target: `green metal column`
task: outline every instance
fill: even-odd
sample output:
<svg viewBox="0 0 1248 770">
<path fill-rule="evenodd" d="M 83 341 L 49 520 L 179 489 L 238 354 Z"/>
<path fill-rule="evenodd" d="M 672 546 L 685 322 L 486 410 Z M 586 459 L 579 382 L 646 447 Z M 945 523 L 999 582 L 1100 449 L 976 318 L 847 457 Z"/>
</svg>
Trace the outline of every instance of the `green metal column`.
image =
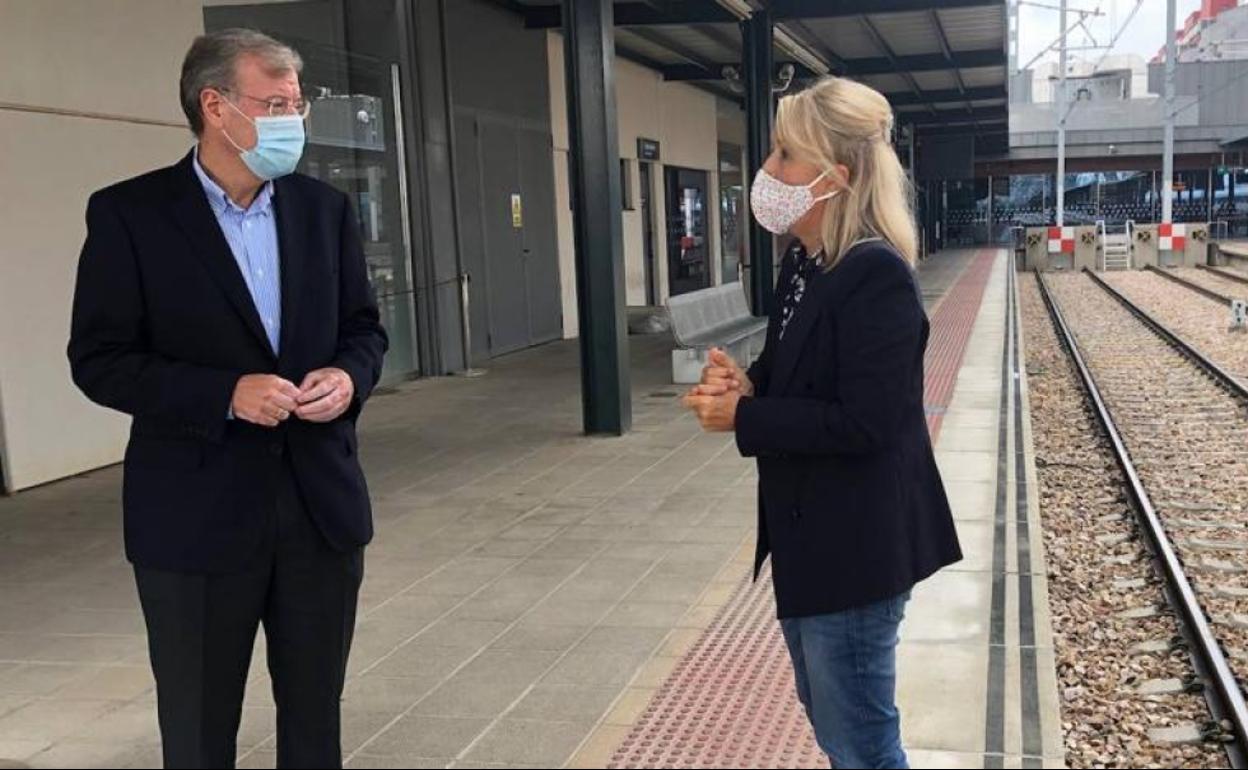
<svg viewBox="0 0 1248 770">
<path fill-rule="evenodd" d="M 562 0 L 572 178 L 571 193 L 574 204 L 575 260 L 580 332 L 583 418 L 585 433 L 621 435 L 631 427 L 631 397 L 624 280 L 621 191 L 614 72 L 613 10 L 611 0 Z"/>
<path fill-rule="evenodd" d="M 748 183 L 750 184 L 770 153 L 773 106 L 772 93 L 772 64 L 773 30 L 770 14 L 764 10 L 754 12 L 749 18 L 741 22 L 742 33 L 746 102 Z M 751 284 L 750 289 L 753 311 L 756 316 L 770 316 L 774 310 L 773 236 L 756 222 L 752 216 L 747 218 Z"/>
</svg>

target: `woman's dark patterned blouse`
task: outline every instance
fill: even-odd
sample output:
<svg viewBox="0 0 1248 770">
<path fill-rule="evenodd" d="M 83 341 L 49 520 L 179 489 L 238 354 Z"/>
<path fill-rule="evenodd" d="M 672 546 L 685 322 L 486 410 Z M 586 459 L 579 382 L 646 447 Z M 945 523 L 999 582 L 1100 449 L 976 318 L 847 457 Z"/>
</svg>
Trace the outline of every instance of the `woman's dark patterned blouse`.
<svg viewBox="0 0 1248 770">
<path fill-rule="evenodd" d="M 821 251 L 812 256 L 808 255 L 800 240 L 788 249 L 796 264 L 789 283 L 782 295 L 780 305 L 780 329 L 779 336 L 782 340 L 788 324 L 795 313 L 805 292 L 810 277 L 817 268 Z"/>
</svg>

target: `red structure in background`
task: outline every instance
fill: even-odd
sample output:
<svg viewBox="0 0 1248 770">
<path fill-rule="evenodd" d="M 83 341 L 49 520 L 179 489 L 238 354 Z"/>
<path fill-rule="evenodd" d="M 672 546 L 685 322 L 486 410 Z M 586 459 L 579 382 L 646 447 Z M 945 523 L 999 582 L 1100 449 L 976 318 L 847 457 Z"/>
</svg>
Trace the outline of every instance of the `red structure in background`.
<svg viewBox="0 0 1248 770">
<path fill-rule="evenodd" d="M 1178 31 L 1177 44 L 1180 50 L 1186 47 L 1198 44 L 1202 30 L 1219 15 L 1224 12 L 1238 7 L 1239 0 L 1202 0 L 1201 9 L 1189 15 L 1184 24 L 1183 28 Z M 1163 44 L 1157 55 L 1153 58 L 1154 63 L 1164 62 L 1165 58 L 1165 45 Z"/>
</svg>

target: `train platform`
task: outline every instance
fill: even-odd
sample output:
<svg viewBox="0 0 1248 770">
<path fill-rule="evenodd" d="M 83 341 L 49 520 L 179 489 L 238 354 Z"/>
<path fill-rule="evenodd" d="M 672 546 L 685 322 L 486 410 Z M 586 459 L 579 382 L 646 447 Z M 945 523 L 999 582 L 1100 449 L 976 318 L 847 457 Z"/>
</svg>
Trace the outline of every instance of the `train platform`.
<svg viewBox="0 0 1248 770">
<path fill-rule="evenodd" d="M 755 468 L 737 455 L 731 436 L 704 434 L 679 404 L 680 389 L 670 383 L 668 337 L 632 336 L 634 431 L 619 439 L 582 437 L 576 343 L 552 344 L 493 361 L 484 377 L 423 379 L 378 396 L 365 412 L 360 443 L 375 502 L 377 537 L 370 549 L 343 711 L 345 759 L 349 767 L 807 767 L 825 766 L 797 704 L 767 580 L 749 581 L 755 519 Z M 1013 277 L 1004 251 L 968 250 L 936 254 L 919 268 L 932 328 L 927 365 L 927 412 L 966 558 L 917 588 L 902 629 L 899 688 L 904 739 L 914 767 L 1047 767 L 1063 765 L 1061 731 L 1032 457 L 1026 381 L 1019 352 Z M 120 555 L 120 470 L 112 467 L 0 501 L 0 767 L 139 767 L 160 765 L 153 690 L 131 570 Z M 259 639 L 239 741 L 241 767 L 274 766 L 274 710 Z"/>
<path fill-rule="evenodd" d="M 1221 258 L 1228 264 L 1242 270 L 1248 262 L 1248 239 L 1243 240 L 1224 240 L 1219 242 L 1218 247 Z"/>
<path fill-rule="evenodd" d="M 1038 509 L 1026 490 L 1034 487 L 1025 378 L 1021 370 L 1013 284 L 1004 252 L 984 250 L 946 253 L 921 265 L 920 279 L 932 326 L 927 362 L 927 410 L 938 459 L 956 517 L 966 559 L 916 588 L 900 635 L 898 697 L 903 717 L 903 739 L 915 767 L 1061 767 L 1064 763 Z M 710 625 L 684 653 L 655 666 L 669 674 L 656 686 L 648 680 L 597 731 L 573 763 L 580 767 L 826 767 L 797 702 L 783 640 L 776 624 L 769 582 L 748 580 L 753 541 L 745 543 L 722 577 L 739 583 Z"/>
</svg>

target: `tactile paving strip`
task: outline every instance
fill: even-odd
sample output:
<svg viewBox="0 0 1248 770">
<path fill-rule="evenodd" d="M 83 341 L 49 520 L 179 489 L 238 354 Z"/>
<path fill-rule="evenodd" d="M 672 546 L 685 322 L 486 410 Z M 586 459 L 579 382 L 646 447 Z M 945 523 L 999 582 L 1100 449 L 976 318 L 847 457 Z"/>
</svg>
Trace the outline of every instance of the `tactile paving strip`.
<svg viewBox="0 0 1248 770">
<path fill-rule="evenodd" d="M 827 767 L 827 761 L 817 746 L 794 691 L 794 678 L 785 644 L 776 622 L 769 568 L 756 584 L 746 579 L 704 634 L 665 681 L 606 767 L 611 768 L 693 767 L 743 768 L 762 767 Z"/>
<path fill-rule="evenodd" d="M 987 248 L 979 253 L 935 308 L 930 319 L 931 325 L 928 346 L 925 356 L 925 401 L 929 426 L 934 440 L 939 431 L 944 412 L 951 400 L 967 343 L 976 320 L 986 286 L 998 252 Z"/>
<path fill-rule="evenodd" d="M 794 678 L 783 636 L 777 623 L 769 568 L 753 583 L 746 577 L 728 602 L 667 679 L 612 756 L 607 768 L 699 767 L 724 768 L 784 767 L 799 768 L 828 767 L 827 760 L 819 749 L 795 693 Z M 986 250 L 978 254 L 932 313 L 930 338 L 925 360 L 925 396 L 929 424 L 934 440 L 949 400 L 997 252 Z"/>
</svg>

